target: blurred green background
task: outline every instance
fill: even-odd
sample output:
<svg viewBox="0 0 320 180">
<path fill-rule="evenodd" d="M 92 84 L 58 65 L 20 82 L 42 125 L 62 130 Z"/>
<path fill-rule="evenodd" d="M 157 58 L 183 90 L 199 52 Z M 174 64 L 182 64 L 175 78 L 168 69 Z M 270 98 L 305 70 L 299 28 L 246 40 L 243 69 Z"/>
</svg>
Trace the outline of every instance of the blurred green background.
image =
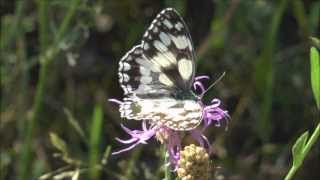
<svg viewBox="0 0 320 180">
<path fill-rule="evenodd" d="M 106 100 L 110 98 L 122 98 L 122 93 L 117 78 L 118 61 L 131 47 L 139 43 L 144 32 L 158 12 L 167 7 L 174 7 L 184 18 L 191 32 L 196 51 L 197 61 L 197 75 L 210 75 L 212 83 L 225 70 L 226 76 L 205 97 L 206 102 L 215 97 L 220 98 L 232 119 L 226 132 L 223 128 L 209 128 L 206 134 L 215 149 L 215 154 L 210 158 L 217 167 L 215 174 L 217 178 L 237 180 L 254 179 L 283 179 L 291 164 L 291 148 L 297 137 L 306 130 L 313 130 L 319 116 L 312 94 L 310 83 L 309 60 L 310 36 L 319 37 L 320 1 L 304 0 L 204 0 L 200 1 L 192 0 L 175 1 L 171 0 L 154 1 L 142 0 L 17 0 L 1 2 L 1 124 L 0 128 L 1 164 L 0 175 L 1 179 L 37 179 L 42 175 L 51 178 L 71 179 L 70 177 L 82 179 L 162 179 L 164 175 L 160 144 L 154 140 L 131 151 L 118 156 L 109 156 L 109 152 L 122 147 L 113 138 L 118 137 L 127 137 L 120 127 L 120 122 L 132 127 L 140 127 L 139 123 L 120 119 L 118 108 Z M 319 141 L 312 149 L 294 179 L 320 179 L 320 146 Z M 185 144 L 193 142 L 186 136 Z"/>
</svg>

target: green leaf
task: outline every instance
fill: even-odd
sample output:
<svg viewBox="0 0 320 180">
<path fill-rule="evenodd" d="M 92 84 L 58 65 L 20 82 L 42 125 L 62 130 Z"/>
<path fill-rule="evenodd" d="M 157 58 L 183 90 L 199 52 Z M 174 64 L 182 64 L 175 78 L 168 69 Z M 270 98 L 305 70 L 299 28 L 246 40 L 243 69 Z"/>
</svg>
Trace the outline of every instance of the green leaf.
<svg viewBox="0 0 320 180">
<path fill-rule="evenodd" d="M 293 166 L 299 166 L 302 162 L 304 157 L 303 152 L 305 146 L 308 138 L 309 137 L 309 133 L 308 131 L 304 133 L 296 140 L 296 141 L 293 147 L 292 146 L 293 162 Z"/>
<path fill-rule="evenodd" d="M 312 47 L 310 50 L 311 70 L 311 83 L 313 92 L 316 102 L 318 109 L 320 109 L 320 64 L 319 53 L 316 48 Z"/>
<path fill-rule="evenodd" d="M 52 132 L 50 132 L 50 138 L 52 145 L 60 151 L 65 155 L 68 154 L 68 150 L 65 142 L 56 134 Z"/>
</svg>

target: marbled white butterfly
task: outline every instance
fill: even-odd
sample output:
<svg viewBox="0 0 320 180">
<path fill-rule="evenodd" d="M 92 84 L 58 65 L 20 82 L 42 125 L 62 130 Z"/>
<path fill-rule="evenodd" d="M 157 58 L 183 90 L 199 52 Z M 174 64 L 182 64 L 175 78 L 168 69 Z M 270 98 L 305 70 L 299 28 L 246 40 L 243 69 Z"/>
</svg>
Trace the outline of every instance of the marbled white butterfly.
<svg viewBox="0 0 320 180">
<path fill-rule="evenodd" d="M 167 8 L 160 12 L 153 21 L 145 33 L 140 44 L 132 48 L 119 62 L 119 81 L 124 91 L 125 96 L 124 101 L 120 106 L 121 117 L 138 120 L 148 120 L 153 124 L 160 125 L 164 125 L 174 130 L 189 130 L 193 129 L 199 125 L 202 119 L 203 113 L 203 108 L 198 98 L 192 91 L 192 84 L 195 78 L 195 56 L 192 41 L 186 24 L 178 13 L 173 8 Z"/>
</svg>

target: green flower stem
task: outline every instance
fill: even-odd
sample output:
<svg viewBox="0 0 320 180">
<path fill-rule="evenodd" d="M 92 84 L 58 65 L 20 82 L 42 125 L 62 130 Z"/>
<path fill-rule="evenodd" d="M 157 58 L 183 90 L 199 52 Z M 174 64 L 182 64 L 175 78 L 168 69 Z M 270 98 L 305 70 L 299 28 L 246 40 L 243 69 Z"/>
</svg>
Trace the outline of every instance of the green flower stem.
<svg viewBox="0 0 320 180">
<path fill-rule="evenodd" d="M 315 130 L 310 138 L 307 143 L 303 151 L 303 154 L 304 156 L 308 154 L 313 144 L 315 144 L 315 143 L 319 137 L 320 133 L 320 119 L 318 120 L 319 122 Z"/>
<path fill-rule="evenodd" d="M 141 147 L 139 147 L 135 149 L 132 155 L 130 161 L 129 159 L 127 170 L 126 168 L 125 175 L 120 179 L 130 180 L 134 178 L 133 173 L 134 170 L 138 160 L 139 160 L 139 159 L 141 155 L 142 151 Z"/>
<path fill-rule="evenodd" d="M 166 165 L 169 163 L 169 157 L 168 157 L 165 145 L 163 145 L 162 152 L 164 160 L 164 176 L 165 174 L 164 180 L 171 180 L 171 176 L 170 167 Z"/>
<path fill-rule="evenodd" d="M 307 142 L 303 150 L 301 156 L 303 160 L 309 152 L 311 148 L 319 138 L 320 134 L 320 123 L 318 123 L 318 124 L 315 130 Z M 285 180 L 289 180 L 292 179 L 292 178 L 296 172 L 302 164 L 302 163 L 297 166 L 293 165 L 289 171 L 285 178 Z M 320 121 L 320 119 L 318 120 L 319 121 Z"/>
<path fill-rule="evenodd" d="M 101 133 L 103 120 L 103 110 L 101 104 L 97 104 L 94 109 L 94 110 L 91 127 L 90 136 L 90 142 L 89 161 L 89 171 L 90 179 L 92 180 L 99 179 L 100 173 L 100 169 L 95 167 L 99 166 L 98 165 L 98 159 L 100 154 L 99 149 L 100 141 L 101 137 Z"/>
<path fill-rule="evenodd" d="M 36 89 L 34 100 L 32 118 L 28 121 L 27 128 L 25 134 L 25 138 L 24 143 L 22 149 L 24 150 L 21 156 L 19 167 L 19 172 L 18 179 L 28 179 L 28 170 L 30 166 L 31 156 L 31 145 L 34 135 L 34 131 L 36 123 L 39 117 L 39 115 L 42 110 L 42 106 L 45 89 L 48 71 L 49 64 L 59 52 L 60 50 L 57 43 L 61 40 L 67 29 L 76 11 L 75 11 L 81 0 L 72 0 L 70 3 L 70 8 L 69 8 L 65 17 L 62 23 L 59 28 L 58 33 L 55 37 L 54 43 L 52 47 L 46 48 L 46 50 L 43 50 L 46 45 L 47 43 L 47 35 L 40 35 L 42 51 L 39 57 L 40 67 L 39 78 L 38 83 Z M 44 16 L 48 14 L 48 8 L 45 6 L 48 6 L 48 3 L 39 3 L 39 10 L 40 14 Z M 45 31 L 46 28 L 44 22 L 47 18 L 45 17 L 39 17 L 40 21 L 39 20 L 40 26 L 40 34 L 49 33 Z"/>
</svg>

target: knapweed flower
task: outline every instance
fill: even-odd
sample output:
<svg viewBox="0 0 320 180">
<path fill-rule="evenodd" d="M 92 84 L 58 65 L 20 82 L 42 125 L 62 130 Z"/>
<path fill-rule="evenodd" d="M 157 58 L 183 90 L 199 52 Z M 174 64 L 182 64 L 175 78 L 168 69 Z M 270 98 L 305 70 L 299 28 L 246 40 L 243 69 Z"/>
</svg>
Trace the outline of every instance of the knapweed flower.
<svg viewBox="0 0 320 180">
<path fill-rule="evenodd" d="M 178 162 L 178 166 L 177 173 L 180 179 L 183 180 L 208 180 L 210 176 L 211 164 L 209 158 L 209 154 L 207 153 L 205 148 L 192 144 L 185 147 L 184 148 L 180 153 L 180 158 Z"/>
<path fill-rule="evenodd" d="M 170 163 L 173 168 L 173 170 L 177 170 L 179 166 L 179 161 L 181 157 L 180 152 L 182 148 L 181 145 L 181 131 L 174 130 L 167 126 L 163 124 L 156 123 L 152 120 L 143 120 L 141 129 L 130 129 L 121 124 L 122 129 L 131 137 L 125 140 L 118 138 L 116 138 L 117 141 L 128 146 L 112 153 L 114 155 L 122 153 L 130 150 L 140 144 L 147 144 L 147 141 L 154 137 L 156 139 L 166 146 L 167 152 L 169 155 Z M 203 124 L 202 128 L 199 127 L 188 130 L 193 138 L 198 142 L 200 146 L 204 148 L 210 153 L 211 149 L 210 143 L 203 133 L 210 125 L 221 126 L 221 120 L 229 118 L 228 112 L 220 107 L 220 99 L 213 99 L 209 105 L 203 105 L 202 98 L 206 90 L 204 86 L 201 81 L 209 78 L 206 76 L 197 76 L 194 81 L 193 88 L 197 95 L 198 102 L 202 107 L 202 120 Z M 117 103 L 121 106 L 124 102 L 114 99 L 110 99 L 109 101 Z"/>
</svg>

